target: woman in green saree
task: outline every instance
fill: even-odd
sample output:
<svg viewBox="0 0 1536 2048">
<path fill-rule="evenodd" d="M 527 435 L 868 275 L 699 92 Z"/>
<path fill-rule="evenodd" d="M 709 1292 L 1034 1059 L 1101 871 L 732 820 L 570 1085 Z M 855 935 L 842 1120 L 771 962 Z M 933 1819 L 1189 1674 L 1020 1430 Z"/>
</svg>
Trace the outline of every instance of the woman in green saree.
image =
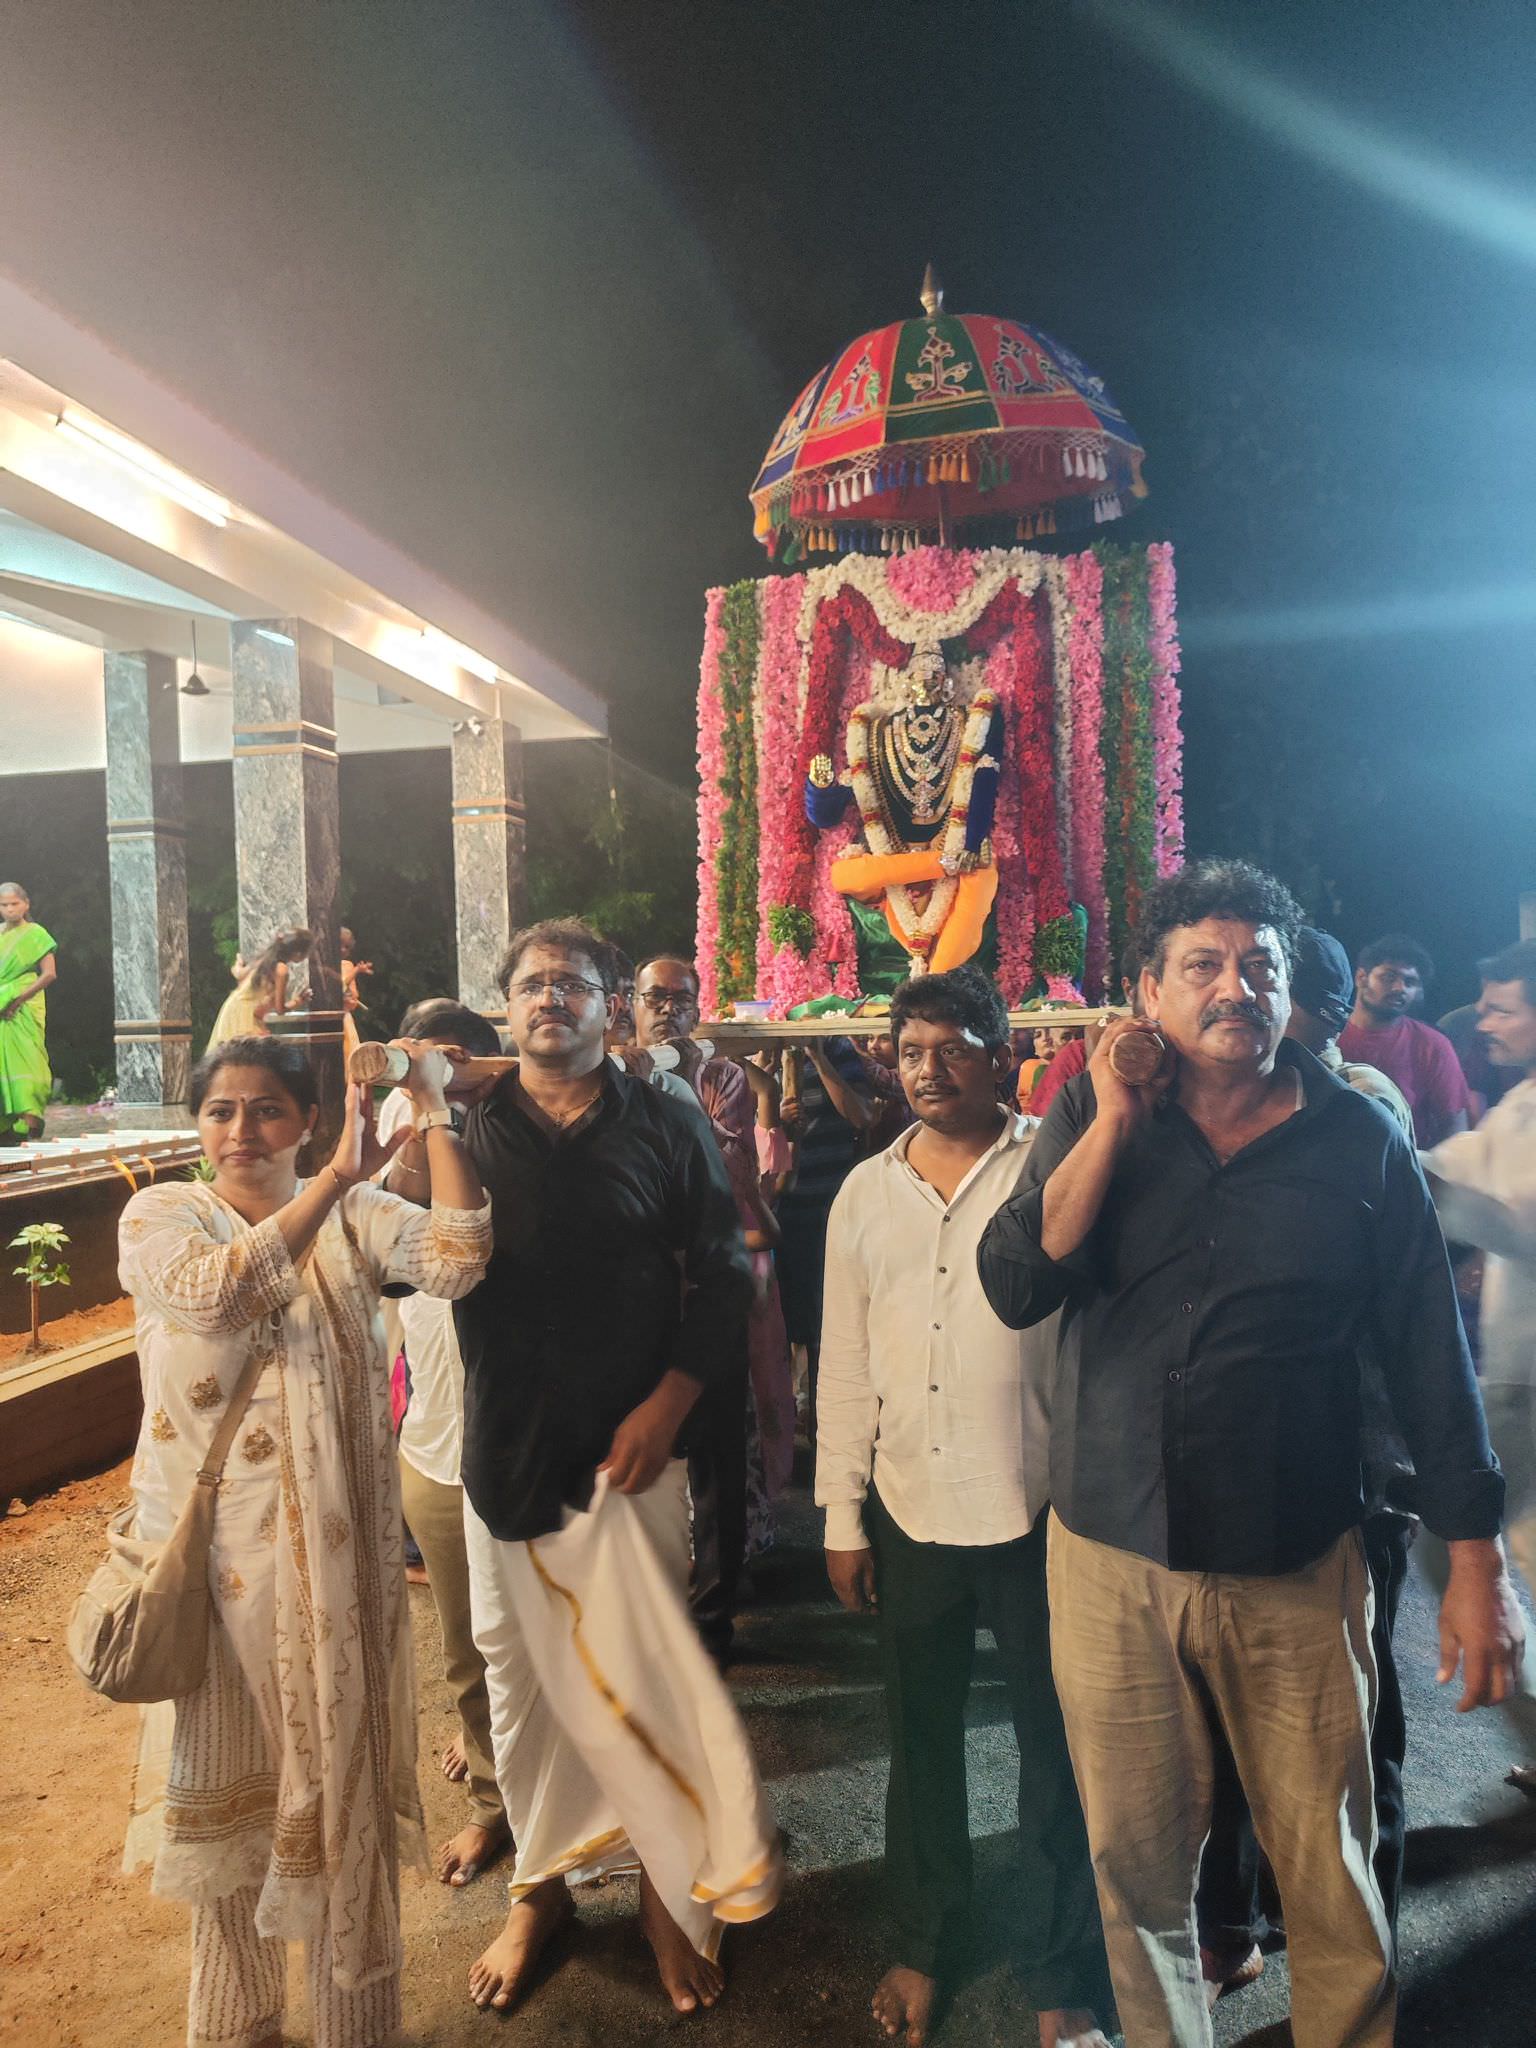
<svg viewBox="0 0 1536 2048">
<path fill-rule="evenodd" d="M 30 917 L 30 899 L 20 884 L 0 882 L 0 1141 L 41 1137 L 44 1113 L 52 1091 L 52 1075 L 45 1051 L 46 989 L 56 980 L 55 939 Z"/>
</svg>

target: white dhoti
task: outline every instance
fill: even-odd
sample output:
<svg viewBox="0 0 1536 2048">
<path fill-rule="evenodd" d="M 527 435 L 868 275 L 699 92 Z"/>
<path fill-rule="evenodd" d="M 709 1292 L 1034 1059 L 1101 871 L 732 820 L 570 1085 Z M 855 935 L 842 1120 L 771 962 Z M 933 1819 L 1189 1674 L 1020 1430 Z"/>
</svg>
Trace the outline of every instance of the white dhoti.
<svg viewBox="0 0 1536 2048">
<path fill-rule="evenodd" d="M 615 1493 L 601 1473 L 588 1511 L 567 1511 L 561 1531 L 532 1541 L 499 1541 L 464 1501 L 473 1633 L 486 1664 L 496 1773 L 517 1850 L 510 1892 L 515 1900 L 557 1874 L 572 1883 L 644 1867 L 664 1906 L 702 1954 L 715 1955 L 724 1923 L 749 1922 L 769 1912 L 777 1901 L 781 1869 L 774 1825 L 736 1706 L 693 1629 L 686 1602 L 689 1550 L 686 1462 L 673 1460 L 654 1487 L 639 1496 Z"/>
</svg>

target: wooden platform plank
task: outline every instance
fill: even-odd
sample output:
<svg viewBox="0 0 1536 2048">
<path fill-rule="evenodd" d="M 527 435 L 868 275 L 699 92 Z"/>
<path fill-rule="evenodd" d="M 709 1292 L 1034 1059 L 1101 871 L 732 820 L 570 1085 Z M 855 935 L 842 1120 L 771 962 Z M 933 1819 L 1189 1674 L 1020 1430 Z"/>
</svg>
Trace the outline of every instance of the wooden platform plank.
<svg viewBox="0 0 1536 2048">
<path fill-rule="evenodd" d="M 0 1502 L 18 1496 L 26 1498 L 114 1463 L 134 1448 L 142 1413 L 138 1363 L 132 1327 L 13 1367 L 0 1376 Z"/>
</svg>

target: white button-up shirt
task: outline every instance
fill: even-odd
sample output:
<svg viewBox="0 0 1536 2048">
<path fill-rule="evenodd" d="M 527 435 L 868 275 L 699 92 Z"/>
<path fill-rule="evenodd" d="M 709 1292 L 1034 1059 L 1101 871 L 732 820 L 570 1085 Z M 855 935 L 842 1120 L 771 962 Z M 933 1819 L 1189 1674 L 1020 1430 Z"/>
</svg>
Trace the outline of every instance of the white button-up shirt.
<svg viewBox="0 0 1536 2048">
<path fill-rule="evenodd" d="M 1494 1105 L 1476 1129 L 1452 1136 L 1421 1156 L 1426 1171 L 1447 1185 L 1437 1192 L 1437 1206 L 1446 1237 L 1482 1248 L 1487 1255 L 1481 1295 L 1481 1378 L 1489 1384 L 1536 1384 L 1536 1080 L 1525 1079 Z"/>
<path fill-rule="evenodd" d="M 885 1509 L 912 1540 L 962 1546 L 992 1545 L 1027 1534 L 1048 1499 L 1048 1401 L 1056 1354 L 1057 1318 L 1022 1332 L 1007 1329 L 988 1305 L 977 1272 L 978 1243 L 994 1213 L 1016 1189 L 1037 1121 L 1015 1115 L 947 1202 L 909 1165 L 907 1153 L 920 1124 L 847 1176 L 832 1208 L 828 1230 L 817 1404 L 816 1503 L 826 1510 L 826 1546 L 833 1549 L 866 1548 L 861 1511 L 872 1476 Z"/>
</svg>

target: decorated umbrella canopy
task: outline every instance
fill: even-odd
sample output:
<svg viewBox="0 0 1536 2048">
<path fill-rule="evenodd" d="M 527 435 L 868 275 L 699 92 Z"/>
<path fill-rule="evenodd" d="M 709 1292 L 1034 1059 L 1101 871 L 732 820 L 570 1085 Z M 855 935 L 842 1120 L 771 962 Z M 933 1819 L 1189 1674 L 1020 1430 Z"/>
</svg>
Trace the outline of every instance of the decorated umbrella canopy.
<svg viewBox="0 0 1536 2048">
<path fill-rule="evenodd" d="M 773 558 L 792 564 L 803 552 L 892 551 L 931 541 L 948 543 L 962 527 L 976 540 L 982 523 L 1019 540 L 1118 518 L 1124 495 L 1145 496 L 1140 470 L 1143 452 L 1102 381 L 1066 348 L 1030 326 L 990 316 L 947 314 L 930 264 L 922 288 L 923 315 L 861 335 L 812 378 L 779 428 L 750 493 L 757 535 Z"/>
</svg>

